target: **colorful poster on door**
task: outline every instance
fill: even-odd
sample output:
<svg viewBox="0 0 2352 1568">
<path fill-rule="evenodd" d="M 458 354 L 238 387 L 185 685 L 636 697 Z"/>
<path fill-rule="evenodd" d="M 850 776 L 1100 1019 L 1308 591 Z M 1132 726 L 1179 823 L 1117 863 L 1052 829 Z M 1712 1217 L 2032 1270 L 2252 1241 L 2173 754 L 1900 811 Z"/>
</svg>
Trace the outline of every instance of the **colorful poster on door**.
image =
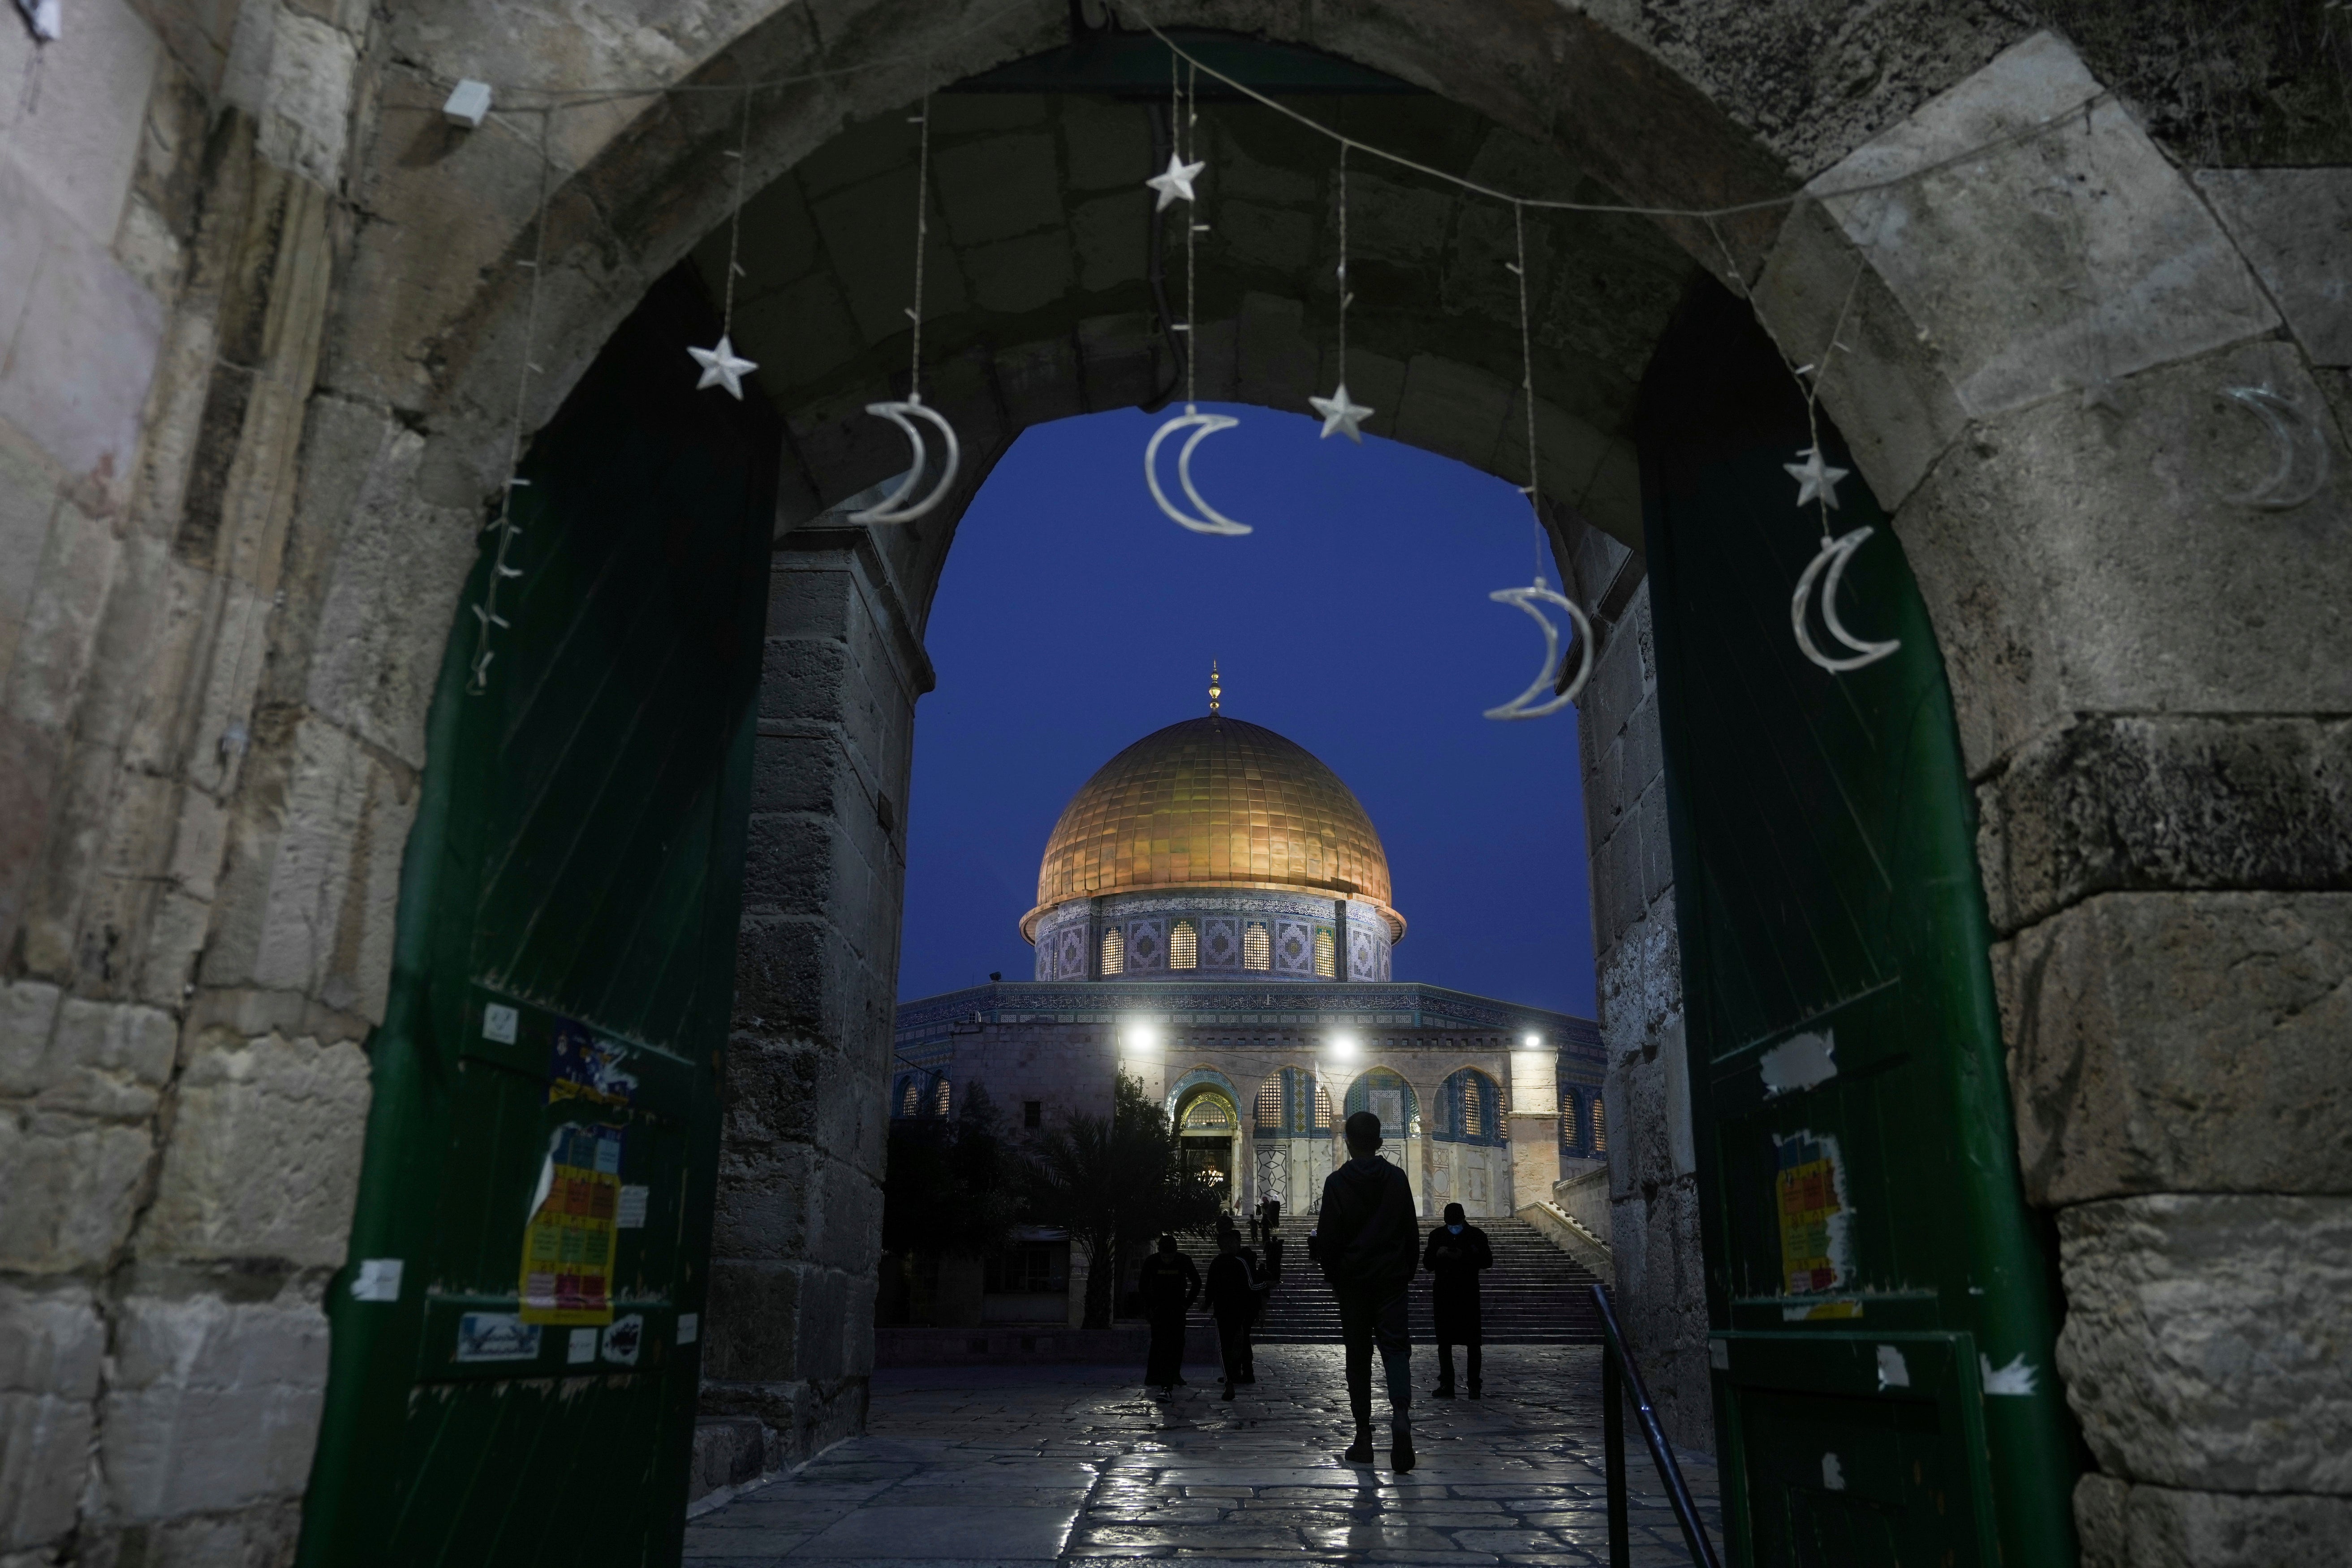
<svg viewBox="0 0 2352 1568">
<path fill-rule="evenodd" d="M 527 1323 L 603 1325 L 613 1321 L 612 1286 L 620 1189 L 622 1128 L 569 1122 L 553 1133 L 527 1224 L 521 1267 L 521 1320 Z"/>
<path fill-rule="evenodd" d="M 1783 1282 L 1788 1295 L 1804 1295 L 1835 1290 L 1847 1283 L 1852 1274 L 1851 1245 L 1848 1235 L 1851 1215 L 1844 1201 L 1842 1164 L 1835 1137 L 1802 1132 L 1785 1139 L 1776 1138 L 1776 1192 Z"/>
</svg>

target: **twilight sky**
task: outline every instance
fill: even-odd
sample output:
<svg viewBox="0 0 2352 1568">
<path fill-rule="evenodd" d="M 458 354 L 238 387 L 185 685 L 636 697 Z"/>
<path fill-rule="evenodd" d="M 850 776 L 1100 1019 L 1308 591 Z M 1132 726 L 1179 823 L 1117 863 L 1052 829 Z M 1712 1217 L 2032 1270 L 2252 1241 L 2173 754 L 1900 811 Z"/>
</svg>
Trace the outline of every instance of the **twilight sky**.
<svg viewBox="0 0 2352 1568">
<path fill-rule="evenodd" d="M 1480 715 L 1522 690 L 1538 669 L 1542 635 L 1520 610 L 1487 600 L 1490 589 L 1528 584 L 1536 564 L 1527 504 L 1510 485 L 1445 458 L 1375 437 L 1320 440 L 1313 418 L 1250 406 L 1207 405 L 1243 421 L 1202 443 L 1193 477 L 1211 504 L 1257 530 L 1246 538 L 1194 536 L 1161 516 L 1143 486 L 1140 453 L 1160 416 L 1123 409 L 1031 428 L 1003 459 L 961 522 L 927 634 L 940 684 L 918 704 L 899 994 L 910 999 L 985 982 L 991 970 L 1027 981 L 1034 958 L 1016 924 L 1034 900 L 1038 860 L 1059 811 L 1090 774 L 1129 742 L 1204 711 L 1211 658 L 1223 668 L 1225 713 L 1276 730 L 1319 757 L 1352 788 L 1381 835 L 1408 934 L 1394 952 L 1394 975 L 1591 1016 L 1595 994 L 1573 707 L 1547 720 L 1499 724 Z M 1163 482 L 1173 493 L 1177 438 L 1162 448 Z"/>
</svg>

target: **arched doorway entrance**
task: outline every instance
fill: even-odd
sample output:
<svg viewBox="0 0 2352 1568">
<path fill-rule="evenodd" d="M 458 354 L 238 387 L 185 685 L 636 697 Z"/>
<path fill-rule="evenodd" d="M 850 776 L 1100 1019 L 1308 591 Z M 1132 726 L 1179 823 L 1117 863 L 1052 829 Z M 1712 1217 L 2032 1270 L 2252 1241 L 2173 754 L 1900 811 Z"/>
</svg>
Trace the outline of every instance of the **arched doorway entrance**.
<svg viewBox="0 0 2352 1568">
<path fill-rule="evenodd" d="M 917 629 L 951 536 L 949 526 L 865 530 L 848 516 L 902 458 L 862 407 L 904 340 L 882 300 L 896 289 L 885 214 L 938 201 L 940 253 L 924 259 L 944 304 L 927 322 L 929 404 L 969 434 L 971 486 L 1028 418 L 1067 411 L 1069 395 L 1119 403 L 1165 395 L 1181 366 L 1190 384 L 1212 374 L 1229 396 L 1295 403 L 1323 380 L 1318 265 L 1332 237 L 1315 218 L 1337 153 L 1270 108 L 1238 104 L 1215 115 L 1214 156 L 1238 170 L 1260 169 L 1203 214 L 1218 219 L 1202 292 L 1211 303 L 1181 339 L 1164 316 L 1105 309 L 1150 295 L 1155 250 L 1115 250 L 1091 273 L 1102 240 L 1088 214 L 1105 202 L 1129 208 L 1132 192 L 1089 200 L 1095 174 L 1066 151 L 1148 142 L 1148 107 L 1026 93 L 949 95 L 931 109 L 936 188 L 911 184 L 906 127 L 887 118 L 846 130 L 799 163 L 745 208 L 755 258 L 739 280 L 708 243 L 662 287 L 678 297 L 734 297 L 738 347 L 772 368 L 757 384 L 782 426 L 778 466 L 735 465 L 737 539 L 745 517 L 770 509 L 793 525 L 779 533 L 762 617 L 740 594 L 705 619 L 711 644 L 740 648 L 765 632 L 757 700 L 713 710 L 711 788 L 740 788 L 745 811 L 718 810 L 715 832 L 747 817 L 744 942 L 734 971 L 733 1023 L 724 1040 L 730 1107 L 719 1131 L 717 1048 L 723 1043 L 715 1015 L 635 1042 L 596 1016 L 604 1005 L 562 980 L 501 1003 L 556 1033 L 584 1023 L 601 1047 L 697 1064 L 675 1104 L 636 1108 L 684 1127 L 684 1158 L 645 1154 L 662 1146 L 619 1116 L 584 1121 L 559 1074 L 520 1086 L 532 1118 L 525 1143 L 570 1150 L 583 1136 L 598 1144 L 593 1167 L 553 1156 L 550 1191 L 522 1205 L 550 1246 L 596 1253 L 619 1297 L 632 1262 L 618 1216 L 600 1228 L 604 1194 L 668 1187 L 688 1218 L 733 1210 L 730 1194 L 778 1193 L 803 1203 L 812 1166 L 793 1158 L 775 1120 L 863 1087 L 849 1011 L 866 994 L 887 997 L 874 928 L 893 926 L 906 742 L 914 698 L 929 682 Z M 663 1279 L 643 1271 L 623 1313 L 604 1299 L 551 1310 L 525 1283 L 511 1314 L 488 1268 L 461 1278 L 438 1259 L 443 1290 L 421 1323 L 339 1302 L 339 1375 L 314 1517 L 374 1536 L 360 1521 L 449 1521 L 408 1504 L 469 1486 L 509 1424 L 534 1425 L 523 1403 L 494 1395 L 557 1364 L 634 1369 L 593 1374 L 613 1421 L 651 1426 L 648 1445 L 600 1445 L 614 1460 L 665 1479 L 678 1463 L 694 1405 L 772 1410 L 780 1384 L 807 1390 L 804 1426 L 854 1420 L 855 1360 L 811 1350 L 807 1322 L 788 1349 L 773 1339 L 779 1276 L 807 1281 L 801 1242 L 771 1226 L 719 1224 L 705 1251 L 687 1229 Z M 1503 260 L 1492 215 L 1460 194 L 1442 192 L 1444 240 L 1417 228 L 1350 239 L 1354 340 L 1344 374 L 1389 404 L 1397 438 L 1416 440 L 1501 472 L 1545 460 L 1568 508 L 1545 517 L 1557 561 L 1591 519 L 1632 532 L 1631 445 L 1612 430 L 1626 424 L 1636 384 L 1624 369 L 1662 329 L 1697 270 L 1646 223 L 1555 213 L 1537 223 L 1544 353 L 1522 364 L 1517 290 L 1494 280 Z M 487 747 L 523 727 L 546 692 L 611 690 L 643 576 L 604 562 L 568 570 L 559 555 L 501 551 L 478 564 L 470 628 L 461 617 L 449 658 L 470 647 L 464 689 L 445 685 L 436 721 L 504 693 L 505 725 L 484 731 Z M 536 871 L 562 888 L 572 853 L 599 842 L 596 815 L 608 791 L 572 804 L 522 781 L 512 845 L 487 845 L 488 860 Z M 410 1258 L 427 1256 L 446 1217 L 424 1239 L 399 1239 L 417 1217 L 386 1198 L 393 1164 L 436 1136 L 397 1130 L 438 1091 L 379 1100 L 361 1246 Z M 1387 112 L 1397 134 L 1430 157 L 1474 141 L 1487 155 L 1517 157 L 1523 178 L 1573 184 L 1577 171 L 1471 111 L 1437 103 Z M 1392 1156 L 1426 1209 L 1434 1175 L 1422 1092 L 1387 1066 L 1356 1073 L 1339 1107 L 1379 1116 Z M 1246 1150 L 1236 1096 L 1228 1084 L 1181 1088 L 1171 1110 L 1186 1164 L 1231 1192 Z M 459 994 L 487 983 L 480 946 L 533 918 L 480 904 L 475 951 L 406 965 L 412 984 L 455 1012 L 420 1037 L 494 1038 Z M 352 1449 L 412 1385 L 448 1389 L 412 1458 L 372 1487 L 350 1487 Z M 692 557 L 721 514 L 649 495 L 641 507 L 646 536 Z M 477 1337 L 540 1332 L 527 1356 L 453 1379 L 445 1363 L 464 1366 L 465 1318 Z M 614 410 L 627 397 L 690 402 L 687 383 L 656 392 L 656 375 L 626 389 L 591 375 L 566 407 Z M 633 710 L 617 697 L 569 731 L 627 751 Z M 673 658 L 637 665 L 653 684 L 636 703 L 681 713 L 669 694 L 690 675 Z M 519 573 L 523 603 L 550 606 L 541 628 L 492 614 L 492 589 Z M 692 859 L 720 877 L 691 883 L 714 915 L 735 896 L 725 847 Z M 447 1096 L 446 1115 L 461 1124 L 494 1115 L 473 1080 Z M 530 679 L 539 644 L 584 662 L 573 679 Z M 1365 211 L 1407 211 L 1430 194 L 1409 184 L 1364 198 Z M 662 867 L 634 870 L 608 921 L 624 922 Z M 1597 269 L 1545 260 L 1607 232 Z M 415 865 L 484 858 L 440 848 L 425 819 Z M 761 798 L 804 790 L 814 776 L 826 786 L 821 810 Z M 592 473 L 627 456 L 603 445 L 569 460 Z M 523 1476 L 480 1494 L 491 1507 L 499 1496 L 547 1494 Z M 641 309 L 614 342 L 638 342 L 660 329 Z M 431 1314 L 466 1306 L 453 1352 Z M 1003 194 L 1037 185 L 1032 211 L 1007 217 Z M 541 1220 L 551 1205 L 587 1205 L 584 1220 Z M 609 607 L 566 583 L 613 582 Z M 1450 1157 L 1449 1180 L 1500 1173 Z M 557 422 L 534 460 L 560 467 Z M 833 951 L 812 965 L 809 915 Z M 854 960 L 851 973 L 806 988 L 828 963 Z M 616 493 L 609 482 L 583 488 L 583 506 Z M 533 852 L 534 811 L 555 812 Z M 642 1521 L 650 1543 L 667 1527 L 656 1513 Z M 828 321 L 842 330 L 829 345 L 810 326 Z M 1543 398 L 1513 384 L 1531 368 Z"/>
<path fill-rule="evenodd" d="M 801 1331 L 801 1312 L 833 1313 L 845 1321 L 855 1294 L 855 1258 L 825 1258 L 798 1240 L 826 1191 L 854 1189 L 871 1163 L 856 1128 L 812 1135 L 811 1098 L 800 1087 L 854 1082 L 863 1069 L 846 1046 L 887 994 L 891 835 L 902 795 L 904 718 L 925 678 L 919 643 L 946 529 L 877 540 L 828 519 L 824 506 L 889 474 L 891 451 L 864 444 L 856 407 L 886 383 L 874 374 L 889 333 L 868 321 L 786 426 L 793 431 L 794 465 L 779 481 L 780 508 L 792 524 L 779 550 L 787 614 L 767 619 L 772 658 L 800 663 L 772 706 L 762 698 L 754 756 L 791 754 L 809 763 L 810 792 L 761 797 L 761 833 L 774 833 L 752 857 L 762 881 L 745 926 L 758 952 L 739 968 L 730 1048 L 728 1181 L 785 1194 L 801 1208 L 796 1220 L 743 1223 L 730 1211 L 714 1237 L 713 1300 L 726 1290 L 743 1310 L 711 1315 L 746 1327 L 740 1340 L 712 1347 L 705 1363 L 707 1402 L 762 1413 L 798 1441 L 817 1441 L 854 1419 L 856 1371 L 809 1347 L 825 1340 Z M 1456 101 L 1477 101 L 1538 141 L 1561 135 L 1548 88 L 1531 96 L 1515 60 L 1574 58 L 1582 71 L 1614 64 L 1633 87 L 1569 95 L 1570 127 L 1618 189 L 1714 201 L 1783 184 L 1780 165 L 1733 122 L 1654 60 L 1580 21 L 1530 22 L 1526 36 L 1465 38 L 1443 13 L 1372 23 L 1349 47 L 1380 62 L 1410 67 Z M 1850 259 L 1850 234 L 1832 219 L 1754 232 L 1675 230 L 1692 253 L 1729 257 L 1729 272 L 1764 277 L 1767 312 L 1797 340 L 1797 328 L 1822 327 L 1812 337 L 1836 338 L 1835 295 L 1858 300 L 1852 363 L 1892 378 L 1825 374 L 1832 411 L 1854 413 L 1848 426 L 1858 463 L 1890 506 L 1910 495 L 1965 416 L 2004 413 L 2007 394 L 1966 381 L 1961 397 L 1905 311 L 1920 309 L 1910 296 L 1879 290 L 1881 279 L 1830 263 Z M 557 220 L 579 224 L 555 248 L 565 276 L 549 319 L 562 343 L 550 381 L 559 391 L 636 301 L 645 279 L 663 272 L 709 228 L 727 137 L 714 117 L 667 110 L 656 129 L 615 138 L 580 186 L 622 198 Z M 430 396 L 399 393 L 416 426 L 395 444 L 399 461 L 428 476 L 434 505 L 467 507 L 497 466 L 494 372 L 506 369 L 520 303 L 510 278 L 449 289 L 455 312 L 413 332 L 390 289 L 362 294 L 355 336 L 396 323 L 404 345 L 431 337 L 449 351 L 430 367 Z M 1152 396 L 1169 367 L 1117 311 L 1055 320 L 1052 332 L 963 354 L 945 384 L 962 382 L 954 416 L 971 429 L 1013 429 L 1036 406 Z M 1944 512 L 1924 537 L 1918 563 L 1924 595 L 1954 652 L 1962 731 L 1979 755 L 2000 751 L 2046 692 L 2003 706 L 2016 692 L 1991 670 L 2006 650 L 1954 640 L 1955 606 L 2002 601 L 1971 524 Z M 1399 432 L 1506 469 L 1512 382 L 1477 358 L 1416 346 L 1396 382 Z M 1220 321 L 1232 324 L 1214 357 L 1228 392 L 1288 400 L 1312 379 L 1302 374 L 1292 317 L 1233 287 Z M 838 126 L 840 98 L 761 121 L 754 161 L 764 172 L 807 161 Z M 1604 441 L 1578 503 L 1594 521 L 1623 527 L 1628 447 Z M 431 665 L 457 611 L 456 573 L 404 607 L 425 623 L 426 650 L 386 657 L 409 675 Z M 728 69 L 754 69 L 789 53 L 783 23 L 749 33 Z M 361 248 L 361 278 L 396 277 L 411 237 L 380 234 Z M 388 526 L 425 540 L 417 554 L 445 563 L 465 550 L 412 518 Z M 855 100 L 868 114 L 902 106 L 912 95 L 903 79 Z M 609 212 L 635 227 L 603 251 L 581 238 Z M 353 363 L 352 384 L 398 381 L 393 366 Z M 988 60 L 1006 57 L 1034 39 L 970 46 Z M 856 171 L 836 166 L 828 196 L 852 188 Z M 848 290 L 825 321 L 857 321 Z M 975 247 L 1028 239 L 1026 235 L 973 237 Z M 1638 110 L 1605 126 L 1579 117 Z M 382 597 L 398 593 L 390 581 L 360 585 Z M 816 852 L 792 836 L 797 813 Z M 1663 246 L 1656 253 L 1674 268 L 1691 265 Z M 1057 148 L 1073 144 L 1066 133 L 1043 139 Z"/>
<path fill-rule="evenodd" d="M 1240 1202 L 1242 1163 L 1247 1158 L 1239 1115 L 1232 1096 L 1222 1087 L 1204 1083 L 1192 1086 L 1179 1096 L 1174 1121 L 1183 1173 L 1204 1183 L 1217 1194 L 1221 1205 L 1230 1213 Z"/>
</svg>

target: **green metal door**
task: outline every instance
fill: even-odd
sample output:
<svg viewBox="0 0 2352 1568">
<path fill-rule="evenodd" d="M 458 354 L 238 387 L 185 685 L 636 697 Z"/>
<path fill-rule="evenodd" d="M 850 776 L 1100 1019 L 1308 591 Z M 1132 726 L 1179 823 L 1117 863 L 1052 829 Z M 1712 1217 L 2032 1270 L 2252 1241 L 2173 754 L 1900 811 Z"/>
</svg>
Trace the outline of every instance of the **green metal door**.
<svg viewBox="0 0 2352 1568">
<path fill-rule="evenodd" d="M 532 446 L 513 510 L 523 530 L 509 550 L 483 690 L 473 691 L 478 618 L 461 612 L 430 715 L 427 770 L 404 868 L 394 973 L 385 1021 L 371 1038 L 373 1091 L 350 1264 L 331 1288 L 331 1368 L 323 1432 L 305 1511 L 301 1561 L 325 1564 L 671 1564 L 679 1553 L 716 1170 L 719 1070 L 729 1023 L 779 433 L 763 407 L 696 393 L 685 344 L 711 341 L 717 323 L 676 279 L 654 289 Z M 463 601 L 482 604 L 492 576 L 492 532 Z"/>
<path fill-rule="evenodd" d="M 1974 845 L 1974 814 L 1937 643 L 1899 543 L 1858 475 L 1841 483 L 1835 531 L 1876 525 L 1846 573 L 1839 609 L 1857 637 L 1901 639 L 1899 653 L 1841 676 L 1806 660 L 1791 635 L 1790 595 L 1821 543 L 1818 512 L 1797 510 L 1789 465 L 1811 441 L 1802 398 L 1746 306 L 1709 283 L 1685 303 L 1645 375 L 1640 420 L 1645 510 L 1726 1519 L 1735 1561 L 1758 1565 L 2072 1564 L 2073 1439 L 2052 1363 L 2053 1299 L 2042 1231 L 2021 1195 Z M 1835 467 L 1855 468 L 1824 416 L 1823 447 Z"/>
</svg>

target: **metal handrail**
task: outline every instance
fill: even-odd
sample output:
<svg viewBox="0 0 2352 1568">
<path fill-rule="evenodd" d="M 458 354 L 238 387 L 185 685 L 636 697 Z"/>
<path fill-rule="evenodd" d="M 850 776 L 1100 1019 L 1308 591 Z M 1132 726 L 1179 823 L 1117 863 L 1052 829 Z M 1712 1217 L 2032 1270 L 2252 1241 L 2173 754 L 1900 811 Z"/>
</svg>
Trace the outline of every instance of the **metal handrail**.
<svg viewBox="0 0 2352 1568">
<path fill-rule="evenodd" d="M 1608 1526 L 1612 1568 L 1629 1568 L 1631 1560 L 1623 1442 L 1623 1395 L 1630 1394 L 1650 1456 L 1664 1485 L 1694 1563 L 1701 1568 L 1720 1568 L 1720 1561 L 1698 1515 L 1678 1466 L 1658 1422 L 1638 1369 L 1626 1348 L 1605 1287 L 1596 1283 L 1591 1287 L 1604 1334 L 1603 1390 Z"/>
</svg>

